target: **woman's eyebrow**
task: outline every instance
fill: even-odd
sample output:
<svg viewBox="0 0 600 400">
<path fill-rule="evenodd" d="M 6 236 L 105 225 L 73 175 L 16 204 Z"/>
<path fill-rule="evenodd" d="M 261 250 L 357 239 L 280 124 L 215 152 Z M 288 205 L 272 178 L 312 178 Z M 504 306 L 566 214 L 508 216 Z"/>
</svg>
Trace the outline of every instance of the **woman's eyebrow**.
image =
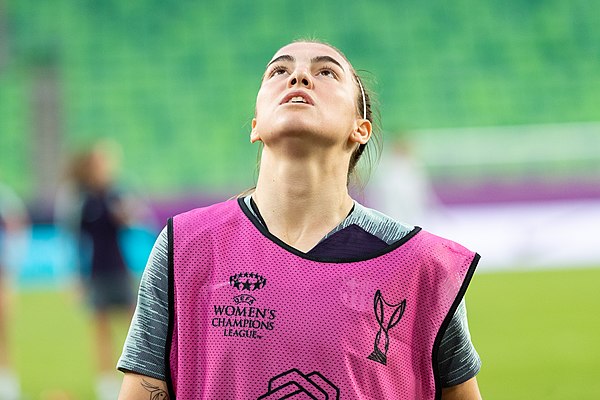
<svg viewBox="0 0 600 400">
<path fill-rule="evenodd" d="M 276 62 L 282 61 L 295 62 L 295 58 L 293 56 L 289 55 L 282 55 L 278 57 L 277 57 L 268 63 L 266 67 L 267 68 L 272 64 Z"/>
<path fill-rule="evenodd" d="M 317 56 L 311 59 L 311 63 L 326 62 L 330 62 L 336 64 L 341 70 L 345 72 L 345 71 L 341 64 L 336 60 L 332 57 L 328 56 Z"/>
<path fill-rule="evenodd" d="M 316 56 L 311 59 L 311 63 L 330 62 L 336 64 L 341 70 L 345 72 L 345 71 L 341 64 L 331 56 L 321 55 L 323 56 Z M 293 56 L 289 55 L 282 55 L 277 57 L 268 63 L 266 67 L 267 68 L 272 64 L 281 61 L 295 62 L 297 60 Z"/>
</svg>

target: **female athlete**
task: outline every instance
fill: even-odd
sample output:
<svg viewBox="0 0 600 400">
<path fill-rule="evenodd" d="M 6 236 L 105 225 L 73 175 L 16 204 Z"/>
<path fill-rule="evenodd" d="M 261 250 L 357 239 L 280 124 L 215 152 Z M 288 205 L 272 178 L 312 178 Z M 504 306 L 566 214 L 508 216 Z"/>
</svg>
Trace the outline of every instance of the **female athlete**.
<svg viewBox="0 0 600 400">
<path fill-rule="evenodd" d="M 471 343 L 462 299 L 480 256 L 455 243 L 394 220 L 353 200 L 347 191 L 348 178 L 374 133 L 370 97 L 345 55 L 330 45 L 303 40 L 282 47 L 267 65 L 257 97 L 250 140 L 264 143 L 256 189 L 249 195 L 175 216 L 158 238 L 142 279 L 137 308 L 118 367 L 125 375 L 119 399 L 405 399 L 480 399 L 476 378 L 481 362 Z"/>
</svg>

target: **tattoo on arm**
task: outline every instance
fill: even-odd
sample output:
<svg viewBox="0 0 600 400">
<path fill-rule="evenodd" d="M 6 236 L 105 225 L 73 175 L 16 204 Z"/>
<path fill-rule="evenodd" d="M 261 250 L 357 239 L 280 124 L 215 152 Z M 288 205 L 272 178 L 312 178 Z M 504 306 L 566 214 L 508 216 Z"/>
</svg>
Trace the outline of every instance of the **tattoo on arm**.
<svg viewBox="0 0 600 400">
<path fill-rule="evenodd" d="M 167 392 L 163 390 L 159 387 L 152 384 L 143 379 L 141 384 L 144 388 L 145 389 L 150 392 L 150 400 L 169 400 L 169 397 Z"/>
</svg>

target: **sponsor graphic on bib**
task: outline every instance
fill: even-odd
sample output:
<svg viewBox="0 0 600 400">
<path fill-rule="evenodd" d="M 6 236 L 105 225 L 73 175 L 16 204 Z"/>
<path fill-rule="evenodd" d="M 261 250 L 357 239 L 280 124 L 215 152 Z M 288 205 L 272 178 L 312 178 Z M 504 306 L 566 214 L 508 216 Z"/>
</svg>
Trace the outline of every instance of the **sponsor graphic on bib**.
<svg viewBox="0 0 600 400">
<path fill-rule="evenodd" d="M 380 290 L 377 290 L 374 297 L 374 312 L 376 320 L 380 327 L 374 342 L 374 350 L 367 358 L 387 366 L 387 355 L 389 344 L 389 330 L 398 324 L 402 317 L 406 306 L 406 298 L 397 304 L 391 304 L 385 301 Z M 391 315 L 387 318 L 385 317 L 384 304 L 390 309 Z M 383 344 L 381 343 L 382 339 L 382 332 L 383 334 Z"/>
<path fill-rule="evenodd" d="M 268 385 L 268 391 L 256 400 L 304 399 L 331 400 L 340 400 L 340 391 L 336 386 L 321 374 L 315 371 L 308 374 L 304 374 L 297 369 L 292 369 L 270 379 Z"/>
<path fill-rule="evenodd" d="M 239 337 L 255 339 L 261 339 L 265 333 L 274 329 L 277 311 L 272 309 L 258 307 L 254 304 L 257 302 L 256 292 L 264 288 L 267 283 L 267 279 L 259 274 L 252 272 L 244 272 L 230 276 L 228 285 L 238 293 L 232 299 L 233 304 L 222 304 L 213 306 L 213 317 L 211 321 L 212 327 L 222 329 L 223 336 L 230 337 Z"/>
</svg>

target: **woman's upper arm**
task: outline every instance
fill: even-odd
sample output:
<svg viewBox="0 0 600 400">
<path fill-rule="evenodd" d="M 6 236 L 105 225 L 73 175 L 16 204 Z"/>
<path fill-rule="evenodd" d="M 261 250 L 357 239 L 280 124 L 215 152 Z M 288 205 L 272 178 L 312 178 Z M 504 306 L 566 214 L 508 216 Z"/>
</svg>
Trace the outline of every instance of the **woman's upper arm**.
<svg viewBox="0 0 600 400">
<path fill-rule="evenodd" d="M 438 348 L 438 370 L 442 386 L 447 387 L 454 386 L 463 382 L 476 376 L 481 367 L 481 360 L 471 340 L 471 336 L 469 331 L 465 299 L 463 298 L 453 316 L 443 336 Z"/>
<path fill-rule="evenodd" d="M 460 384 L 450 387 L 442 388 L 442 400 L 481 400 L 481 396 L 475 376 L 474 377 Z"/>
<path fill-rule="evenodd" d="M 160 380 L 146 376 L 133 373 L 125 373 L 118 400 L 140 400 L 161 399 L 168 400 L 169 398 L 167 385 L 165 381 Z"/>
<path fill-rule="evenodd" d="M 122 354 L 117 365 L 119 370 L 152 376 L 162 380 L 166 376 L 165 365 L 165 352 L 168 333 L 169 314 L 168 309 L 168 240 L 166 230 L 162 230 L 152 250 L 141 280 L 136 310 L 132 320 L 131 325 L 124 344 Z"/>
</svg>

